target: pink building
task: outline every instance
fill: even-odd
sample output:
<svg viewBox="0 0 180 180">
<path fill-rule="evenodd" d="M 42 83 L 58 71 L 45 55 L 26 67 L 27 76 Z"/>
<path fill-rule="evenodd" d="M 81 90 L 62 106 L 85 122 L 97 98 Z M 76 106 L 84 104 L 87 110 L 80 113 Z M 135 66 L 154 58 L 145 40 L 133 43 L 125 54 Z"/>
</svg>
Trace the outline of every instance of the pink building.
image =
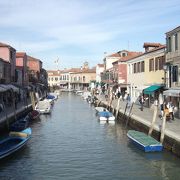
<svg viewBox="0 0 180 180">
<path fill-rule="evenodd" d="M 40 77 L 40 75 L 42 68 L 42 61 L 33 57 L 29 56 L 27 56 L 27 63 L 28 69 L 29 81 L 34 82 L 35 82 L 39 81 Z"/>
<path fill-rule="evenodd" d="M 141 52 L 133 52 L 125 50 L 123 50 L 118 52 L 119 56 L 119 60 L 116 61 L 112 63 L 113 65 L 112 71 L 113 75 L 113 78 L 114 82 L 118 84 L 121 88 L 122 89 L 124 89 L 124 92 L 127 88 L 127 65 L 126 61 L 143 53 Z"/>
<path fill-rule="evenodd" d="M 10 75 L 10 79 L 13 83 L 15 80 L 15 71 L 16 55 L 16 50 L 12 47 L 9 45 L 2 43 L 0 43 L 0 58 L 1 58 L 5 61 L 11 64 Z"/>
<path fill-rule="evenodd" d="M 23 85 L 27 85 L 28 83 L 28 74 L 27 70 L 28 72 L 27 65 L 27 54 L 24 52 L 17 52 L 16 55 L 16 70 L 18 74 L 17 83 Z"/>
</svg>

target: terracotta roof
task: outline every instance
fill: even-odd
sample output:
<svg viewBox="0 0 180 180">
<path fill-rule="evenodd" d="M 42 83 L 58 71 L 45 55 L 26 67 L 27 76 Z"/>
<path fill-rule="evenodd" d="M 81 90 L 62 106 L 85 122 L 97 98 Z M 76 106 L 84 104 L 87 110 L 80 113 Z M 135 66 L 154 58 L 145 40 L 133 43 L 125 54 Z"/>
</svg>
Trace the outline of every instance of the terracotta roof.
<svg viewBox="0 0 180 180">
<path fill-rule="evenodd" d="M 47 72 L 48 76 L 59 76 L 61 73 L 62 72 L 58 70 L 48 70 Z M 59 73 L 57 72 L 59 71 Z"/>
<path fill-rule="evenodd" d="M 159 47 L 163 45 L 159 43 L 155 43 L 145 42 L 143 46 L 143 48 L 148 47 Z"/>
<path fill-rule="evenodd" d="M 156 48 L 153 49 L 138 55 L 133 57 L 127 60 L 132 60 L 133 59 L 144 55 L 158 50 L 162 49 L 166 47 L 166 45 L 161 45 L 160 47 Z"/>
<path fill-rule="evenodd" d="M 115 53 L 113 54 L 112 54 L 108 56 L 105 57 L 121 57 L 119 53 Z"/>
<path fill-rule="evenodd" d="M 27 54 L 25 52 L 16 52 L 16 57 L 23 57 Z"/>
</svg>

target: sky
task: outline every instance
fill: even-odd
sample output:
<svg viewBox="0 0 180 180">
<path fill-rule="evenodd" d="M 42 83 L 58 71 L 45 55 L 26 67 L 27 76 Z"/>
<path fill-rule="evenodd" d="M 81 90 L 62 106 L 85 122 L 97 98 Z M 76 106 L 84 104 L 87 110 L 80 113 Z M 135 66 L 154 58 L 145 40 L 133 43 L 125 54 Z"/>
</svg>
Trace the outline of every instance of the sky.
<svg viewBox="0 0 180 180">
<path fill-rule="evenodd" d="M 0 0 L 0 42 L 8 44 L 13 47 L 19 52 L 25 52 L 29 55 L 41 60 L 45 69 L 50 70 L 78 67 L 80 67 L 86 60 L 91 68 L 97 64 L 103 63 L 104 53 L 111 54 L 122 50 L 139 51 L 143 51 L 143 46 L 144 42 L 157 42 L 165 44 L 165 33 L 175 28 L 180 25 L 180 0 L 25 0 L 5 0 L 7 1 Z M 54 62 L 58 59 L 58 64 Z"/>
</svg>

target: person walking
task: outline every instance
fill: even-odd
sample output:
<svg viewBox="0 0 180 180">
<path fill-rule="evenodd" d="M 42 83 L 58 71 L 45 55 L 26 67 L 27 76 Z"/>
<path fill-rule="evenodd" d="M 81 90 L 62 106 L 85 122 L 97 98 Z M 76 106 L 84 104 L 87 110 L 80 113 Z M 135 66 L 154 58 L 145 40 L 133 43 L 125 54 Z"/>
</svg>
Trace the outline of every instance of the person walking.
<svg viewBox="0 0 180 180">
<path fill-rule="evenodd" d="M 167 107 L 169 111 L 169 115 L 171 120 L 174 120 L 174 107 L 172 103 L 173 102 L 168 102 Z"/>
<path fill-rule="evenodd" d="M 127 106 L 130 107 L 131 99 L 130 95 L 128 93 L 126 98 L 127 102 Z"/>
<path fill-rule="evenodd" d="M 139 101 L 141 106 L 140 110 L 141 108 L 141 111 L 143 111 L 144 99 L 143 95 L 141 95 L 139 99 Z"/>
</svg>

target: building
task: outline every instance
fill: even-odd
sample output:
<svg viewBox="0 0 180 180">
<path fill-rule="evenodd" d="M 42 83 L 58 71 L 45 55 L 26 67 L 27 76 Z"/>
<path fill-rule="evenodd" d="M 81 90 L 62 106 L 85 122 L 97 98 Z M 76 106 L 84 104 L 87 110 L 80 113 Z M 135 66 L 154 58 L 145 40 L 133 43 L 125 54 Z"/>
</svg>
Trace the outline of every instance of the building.
<svg viewBox="0 0 180 180">
<path fill-rule="evenodd" d="M 167 79 L 166 83 L 167 87 L 172 88 L 176 87 L 180 87 L 180 26 L 166 33 L 166 44 L 167 48 L 166 55 L 166 70 L 167 74 L 166 79 Z"/>
<path fill-rule="evenodd" d="M 127 92 L 131 94 L 132 99 L 136 102 L 139 96 L 139 95 L 143 94 L 146 96 L 148 96 L 148 100 L 147 105 L 149 106 L 158 96 L 160 92 L 164 86 L 164 71 L 163 67 L 165 63 L 165 45 L 161 45 L 160 43 L 144 43 L 145 52 L 135 57 L 128 60 L 127 63 L 128 68 L 127 75 L 127 81 L 128 85 Z"/>
<path fill-rule="evenodd" d="M 169 88 L 168 90 L 163 92 L 163 93 L 165 96 L 167 101 L 172 101 L 172 102 L 175 107 L 175 111 L 174 113 L 176 117 L 180 118 L 180 104 L 179 100 L 180 96 L 180 26 L 179 26 L 174 29 L 173 29 L 166 33 L 166 44 L 167 48 L 166 55 L 166 64 L 164 70 L 165 68 L 165 79 L 166 87 Z"/>
<path fill-rule="evenodd" d="M 42 69 L 42 61 L 36 58 L 29 56 L 27 56 L 27 62 L 28 70 L 29 82 L 31 82 L 35 83 L 39 82 L 40 77 L 40 73 Z"/>
<path fill-rule="evenodd" d="M 141 52 L 135 52 L 124 50 L 118 52 L 120 56 L 118 60 L 112 63 L 113 65 L 113 69 L 112 67 L 111 74 L 112 80 L 114 84 L 115 85 L 117 86 L 115 87 L 121 89 L 121 92 L 125 92 L 127 89 L 127 65 L 126 61 L 128 61 L 128 60 L 141 54 L 143 53 Z"/>
<path fill-rule="evenodd" d="M 20 85 L 28 85 L 28 75 L 27 60 L 27 56 L 25 52 L 16 52 L 16 67 L 17 79 L 17 83 Z"/>
<path fill-rule="evenodd" d="M 6 84 L 11 82 L 11 75 L 10 77 L 9 73 L 11 70 L 11 64 L 9 62 L 5 61 L 4 60 L 0 58 L 0 84 Z"/>
<path fill-rule="evenodd" d="M 99 84 L 103 81 L 102 80 L 101 78 L 103 71 L 104 73 L 104 64 L 97 64 L 96 69 L 96 83 Z"/>
<path fill-rule="evenodd" d="M 61 77 L 60 70 L 49 70 L 47 71 L 48 77 L 48 86 L 53 87 L 54 86 L 58 86 L 59 88 L 61 81 Z"/>
<path fill-rule="evenodd" d="M 10 71 L 9 77 L 10 75 L 10 80 L 11 82 L 15 82 L 17 77 L 15 77 L 15 73 L 16 59 L 16 49 L 7 44 L 3 43 L 0 43 L 0 58 L 4 60 L 2 61 L 8 62 L 10 65 L 10 69 L 9 73 Z"/>
<path fill-rule="evenodd" d="M 86 90 L 89 86 L 90 83 L 93 82 L 95 83 L 96 79 L 96 68 L 89 69 L 83 68 L 79 69 L 76 69 L 76 71 L 70 71 L 70 84 L 72 89 L 79 90 Z"/>
</svg>

